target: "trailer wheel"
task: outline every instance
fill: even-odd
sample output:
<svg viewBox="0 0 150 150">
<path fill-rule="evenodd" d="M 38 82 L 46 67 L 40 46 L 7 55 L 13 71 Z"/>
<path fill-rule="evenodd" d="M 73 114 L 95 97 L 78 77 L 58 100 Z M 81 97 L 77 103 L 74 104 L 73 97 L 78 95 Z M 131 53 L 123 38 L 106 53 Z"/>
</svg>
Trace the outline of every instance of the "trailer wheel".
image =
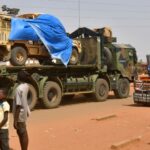
<svg viewBox="0 0 150 150">
<path fill-rule="evenodd" d="M 20 66 L 24 65 L 27 59 L 27 54 L 26 50 L 22 47 L 14 47 L 11 51 L 11 56 L 10 60 L 11 64 L 16 66 Z"/>
<path fill-rule="evenodd" d="M 117 98 L 127 98 L 129 96 L 130 86 L 129 81 L 125 78 L 120 78 L 118 81 L 118 89 L 114 90 L 114 93 Z"/>
<path fill-rule="evenodd" d="M 95 87 L 95 94 L 94 92 L 96 100 L 99 101 L 105 101 L 107 99 L 109 90 L 109 86 L 106 80 L 104 79 L 97 79 Z"/>
<path fill-rule="evenodd" d="M 27 99 L 30 110 L 33 110 L 34 108 L 37 103 L 37 94 L 36 89 L 32 86 L 34 85 L 28 84 L 29 85 L 29 89 L 27 97 Z"/>
<path fill-rule="evenodd" d="M 45 107 L 48 108 L 54 108 L 58 106 L 59 106 L 60 102 L 61 102 L 62 94 L 60 86 L 55 82 L 51 81 L 48 81 L 45 86 L 44 89 L 44 98 L 43 96 L 42 101 Z"/>
<path fill-rule="evenodd" d="M 76 65 L 77 64 L 79 60 L 79 56 L 78 51 L 74 48 L 73 48 L 71 57 L 69 63 L 69 64 L 74 65 Z"/>
</svg>

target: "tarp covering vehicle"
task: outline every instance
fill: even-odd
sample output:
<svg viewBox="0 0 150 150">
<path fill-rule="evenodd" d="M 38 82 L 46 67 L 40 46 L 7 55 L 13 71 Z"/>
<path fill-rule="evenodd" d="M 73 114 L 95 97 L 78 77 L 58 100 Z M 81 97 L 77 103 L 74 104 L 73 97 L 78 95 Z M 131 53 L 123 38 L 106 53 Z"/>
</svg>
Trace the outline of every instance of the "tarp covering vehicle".
<svg viewBox="0 0 150 150">
<path fill-rule="evenodd" d="M 61 60 L 65 66 L 66 65 L 67 65 L 71 56 L 72 52 L 72 41 L 67 35 L 64 27 L 60 21 L 59 19 L 54 16 L 46 14 L 42 14 L 37 17 L 33 19 L 16 18 L 12 18 L 11 23 L 11 30 L 9 38 L 9 40 L 28 40 L 37 41 L 41 40 L 49 52 L 49 53 L 52 58 L 56 58 Z"/>
</svg>

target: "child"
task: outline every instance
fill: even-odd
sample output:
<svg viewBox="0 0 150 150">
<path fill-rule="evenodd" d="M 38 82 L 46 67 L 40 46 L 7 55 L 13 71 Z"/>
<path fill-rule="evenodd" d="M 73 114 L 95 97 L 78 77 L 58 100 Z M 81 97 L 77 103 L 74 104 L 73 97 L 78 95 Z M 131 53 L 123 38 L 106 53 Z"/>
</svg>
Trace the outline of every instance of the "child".
<svg viewBox="0 0 150 150">
<path fill-rule="evenodd" d="M 0 89 L 0 150 L 9 150 L 9 137 L 8 126 L 9 124 L 8 115 L 10 108 L 10 107 L 7 101 L 6 100 L 6 90 L 4 89 Z"/>
</svg>

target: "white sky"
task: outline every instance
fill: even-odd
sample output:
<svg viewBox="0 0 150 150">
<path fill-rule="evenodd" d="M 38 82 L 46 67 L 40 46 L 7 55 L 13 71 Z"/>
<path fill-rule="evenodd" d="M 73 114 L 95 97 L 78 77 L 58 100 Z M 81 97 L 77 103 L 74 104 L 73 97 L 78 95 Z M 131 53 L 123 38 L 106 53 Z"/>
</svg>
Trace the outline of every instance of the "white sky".
<svg viewBox="0 0 150 150">
<path fill-rule="evenodd" d="M 67 32 L 71 32 L 80 27 L 99 28 L 106 26 L 111 26 L 113 33 L 113 35 L 117 37 L 118 43 L 130 44 L 136 48 L 139 60 L 141 59 L 146 62 L 146 54 L 150 54 L 150 0 L 125 0 L 127 1 L 121 0 L 0 0 L 0 7 L 5 4 L 9 7 L 20 8 L 20 14 L 25 13 L 33 13 L 35 12 L 52 14 L 59 18 L 66 28 Z"/>
</svg>

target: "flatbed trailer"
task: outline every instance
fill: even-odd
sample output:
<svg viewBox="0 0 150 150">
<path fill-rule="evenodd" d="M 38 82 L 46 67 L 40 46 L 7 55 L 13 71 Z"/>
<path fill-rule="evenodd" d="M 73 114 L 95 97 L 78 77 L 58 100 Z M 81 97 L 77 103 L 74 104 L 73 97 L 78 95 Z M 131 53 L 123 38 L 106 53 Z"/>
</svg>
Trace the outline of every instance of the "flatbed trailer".
<svg viewBox="0 0 150 150">
<path fill-rule="evenodd" d="M 65 66 L 61 64 L 42 65 L 22 66 L 8 66 L 4 65 L 0 66 L 0 87 L 6 87 L 8 90 L 8 99 L 14 99 L 14 92 L 17 85 L 17 73 L 21 70 L 26 70 L 30 74 L 30 78 L 26 81 L 29 85 L 28 102 L 31 110 L 32 110 L 40 99 L 42 103 L 46 108 L 52 108 L 57 107 L 61 103 L 62 97 L 72 97 L 76 94 L 82 93 L 85 95 L 94 95 L 96 101 L 104 101 L 107 99 L 109 91 L 114 91 L 115 96 L 119 98 L 125 98 L 129 96 L 130 84 L 134 78 L 134 67 L 136 63 L 136 53 L 135 48 L 130 45 L 126 44 L 113 44 L 112 37 L 106 38 L 103 35 L 103 29 L 95 31 L 85 28 L 80 28 L 74 32 L 69 36 L 81 42 L 82 52 L 78 64 Z"/>
<path fill-rule="evenodd" d="M 53 108 L 59 106 L 59 105 L 63 96 L 70 97 L 70 98 L 79 93 L 87 94 L 89 93 L 94 95 L 97 101 L 103 101 L 107 99 L 109 91 L 117 91 L 118 89 L 122 89 L 118 95 L 122 98 L 128 97 L 129 91 L 129 82 L 127 78 L 122 78 L 120 73 L 105 72 L 99 71 L 96 65 L 90 65 L 68 66 L 67 68 L 61 65 L 47 66 L 42 66 L 38 65 L 34 66 L 0 66 L 0 87 L 6 87 L 8 90 L 8 99 L 14 100 L 14 93 L 17 86 L 17 74 L 20 70 L 24 70 L 28 72 L 31 76 L 31 77 L 27 82 L 29 85 L 28 103 L 32 110 L 40 99 L 46 108 Z M 122 84 L 120 85 L 120 81 Z"/>
</svg>

